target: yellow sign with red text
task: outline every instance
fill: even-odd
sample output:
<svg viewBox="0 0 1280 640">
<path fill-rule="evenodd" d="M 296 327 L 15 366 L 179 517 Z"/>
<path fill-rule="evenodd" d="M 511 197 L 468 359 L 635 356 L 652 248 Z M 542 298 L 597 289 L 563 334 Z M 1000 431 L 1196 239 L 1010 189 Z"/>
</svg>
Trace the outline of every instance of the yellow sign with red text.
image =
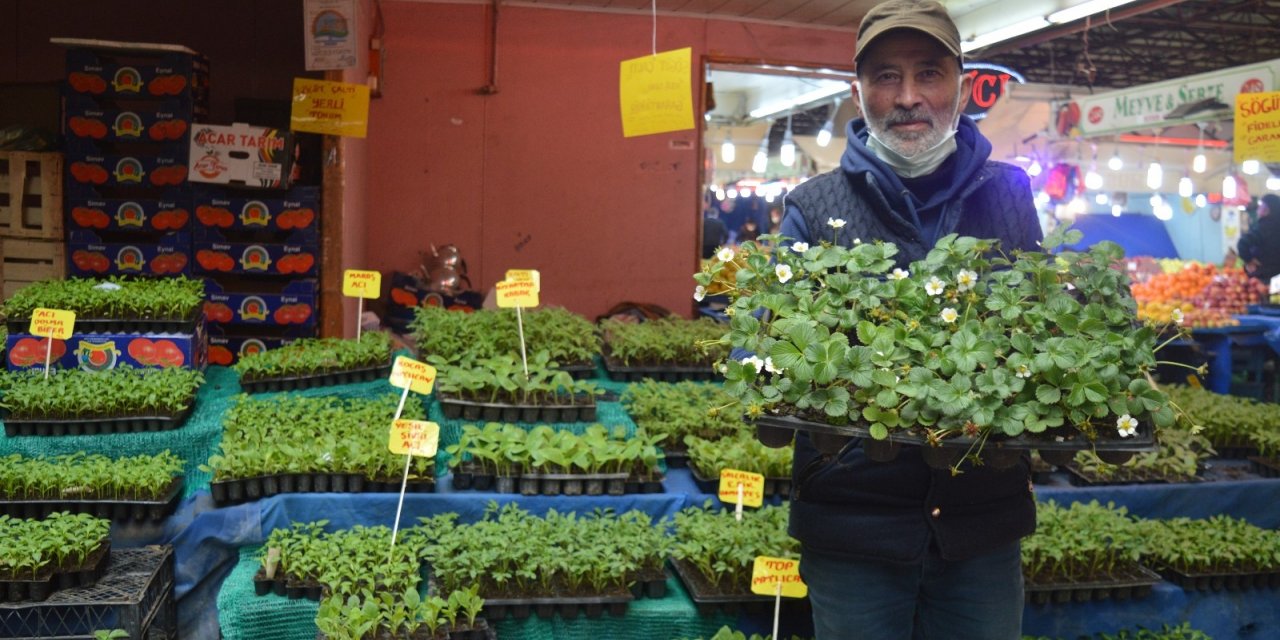
<svg viewBox="0 0 1280 640">
<path fill-rule="evenodd" d="M 533 281 L 521 281 L 505 280 L 496 284 L 496 300 L 498 308 L 512 308 L 519 307 L 528 308 L 537 307 L 539 303 L 539 285 Z"/>
<path fill-rule="evenodd" d="M 718 494 L 720 501 L 730 504 L 736 504 L 738 497 L 739 485 L 742 485 L 743 506 L 758 507 L 763 505 L 764 478 L 761 474 L 732 469 L 723 469 L 721 473 Z"/>
<path fill-rule="evenodd" d="M 305 78 L 294 78 L 290 120 L 291 130 L 322 134 L 366 138 L 369 115 L 370 88 L 365 84 L 335 82 Z"/>
<path fill-rule="evenodd" d="M 1280 162 L 1280 91 L 1241 93 L 1236 95 L 1233 142 L 1235 163 L 1251 160 L 1267 163 Z"/>
<path fill-rule="evenodd" d="M 540 273 L 536 270 L 530 270 L 510 269 L 506 272 L 504 280 L 514 282 L 530 282 L 534 283 L 535 291 L 540 292 Z"/>
<path fill-rule="evenodd" d="M 29 333 L 36 336 L 67 340 L 72 336 L 76 315 L 73 311 L 42 308 L 36 308 L 32 313 L 29 329 Z"/>
<path fill-rule="evenodd" d="M 434 422 L 401 419 L 394 422 L 391 427 L 389 442 L 389 450 L 394 454 L 424 457 L 434 457 L 437 451 L 439 438 L 439 425 Z"/>
<path fill-rule="evenodd" d="M 436 367 L 402 356 L 398 356 L 395 360 L 389 380 L 393 386 L 425 395 L 431 394 L 437 374 Z"/>
<path fill-rule="evenodd" d="M 349 297 L 355 297 L 367 299 L 377 299 L 380 295 L 381 272 L 377 271 L 348 269 L 344 271 L 343 288 L 343 295 Z"/>
<path fill-rule="evenodd" d="M 752 571 L 751 592 L 758 595 L 773 596 L 778 595 L 778 585 L 781 584 L 781 596 L 793 598 L 803 598 L 807 596 L 808 591 L 799 574 L 799 560 L 764 556 L 757 556 L 754 561 Z"/>
</svg>

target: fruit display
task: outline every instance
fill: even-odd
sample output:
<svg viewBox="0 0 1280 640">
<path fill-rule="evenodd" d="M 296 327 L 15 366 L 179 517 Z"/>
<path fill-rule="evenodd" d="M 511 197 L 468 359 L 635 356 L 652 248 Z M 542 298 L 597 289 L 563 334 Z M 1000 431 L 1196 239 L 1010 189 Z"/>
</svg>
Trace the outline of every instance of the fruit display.
<svg viewBox="0 0 1280 640">
<path fill-rule="evenodd" d="M 1155 275 L 1145 282 L 1134 283 L 1131 291 L 1139 304 L 1138 319 L 1161 324 L 1177 323 L 1180 315 L 1182 324 L 1193 327 L 1212 327 L 1233 326 L 1239 324 L 1232 316 L 1245 313 L 1248 305 L 1262 302 L 1267 297 L 1267 285 L 1250 278 L 1240 269 L 1220 268 L 1214 264 L 1186 263 L 1180 270 Z"/>
</svg>

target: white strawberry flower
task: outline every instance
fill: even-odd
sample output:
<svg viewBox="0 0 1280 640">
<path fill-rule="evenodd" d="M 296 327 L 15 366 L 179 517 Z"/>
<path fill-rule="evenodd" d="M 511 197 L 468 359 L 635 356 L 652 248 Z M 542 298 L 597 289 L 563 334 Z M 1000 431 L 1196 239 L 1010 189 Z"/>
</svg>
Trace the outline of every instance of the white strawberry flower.
<svg viewBox="0 0 1280 640">
<path fill-rule="evenodd" d="M 958 317 L 957 311 L 954 308 L 948 307 L 942 310 L 940 317 L 944 322 L 950 324 L 955 322 Z"/>
<path fill-rule="evenodd" d="M 783 372 L 783 368 L 775 366 L 773 362 L 771 357 L 766 357 L 764 364 L 764 368 L 767 372 L 775 374 L 780 374 Z"/>
<path fill-rule="evenodd" d="M 734 259 L 734 249 L 727 247 L 723 247 L 717 251 L 716 257 L 721 262 L 728 262 Z"/>
<path fill-rule="evenodd" d="M 828 218 L 827 224 L 835 229 L 840 229 L 846 225 L 846 221 L 842 219 L 838 219 L 831 217 Z"/>
<path fill-rule="evenodd" d="M 742 360 L 742 364 L 748 364 L 754 366 L 756 373 L 760 373 L 766 362 L 753 355 Z"/>
<path fill-rule="evenodd" d="M 977 281 L 977 274 L 970 270 L 962 270 L 957 273 L 957 289 L 961 292 L 967 291 L 973 288 Z"/>
<path fill-rule="evenodd" d="M 1184 322 L 1184 312 L 1180 309 L 1176 308 L 1171 311 L 1171 317 L 1174 323 L 1180 325 Z"/>
<path fill-rule="evenodd" d="M 860 238 L 854 238 L 853 243 L 856 247 L 856 245 L 860 245 L 862 242 Z"/>
<path fill-rule="evenodd" d="M 928 295 L 933 296 L 941 295 L 945 289 L 945 282 L 934 276 L 926 283 L 925 289 Z"/>
<path fill-rule="evenodd" d="M 895 268 L 889 277 L 890 279 L 895 280 L 900 280 L 908 278 L 910 274 L 908 270 L 906 270 L 899 268 Z"/>
<path fill-rule="evenodd" d="M 780 264 L 775 266 L 775 273 L 780 283 L 786 283 L 794 276 L 793 272 L 790 266 L 785 264 Z"/>
<path fill-rule="evenodd" d="M 1117 427 L 1118 435 L 1122 437 L 1130 437 L 1136 435 L 1136 430 L 1139 422 L 1128 414 L 1123 414 L 1117 421 Z"/>
<path fill-rule="evenodd" d="M 706 288 L 701 285 L 697 285 L 695 289 L 693 297 L 696 301 L 701 302 L 705 298 L 706 294 Z"/>
<path fill-rule="evenodd" d="M 803 254 L 805 252 L 810 248 L 808 243 L 802 242 L 796 242 L 791 246 L 791 250 L 794 252 Z"/>
<path fill-rule="evenodd" d="M 1016 372 L 1016 376 L 1020 378 L 1027 378 L 1031 377 L 1032 373 L 1028 366 L 1025 364 L 1021 364 L 1018 368 Z"/>
</svg>

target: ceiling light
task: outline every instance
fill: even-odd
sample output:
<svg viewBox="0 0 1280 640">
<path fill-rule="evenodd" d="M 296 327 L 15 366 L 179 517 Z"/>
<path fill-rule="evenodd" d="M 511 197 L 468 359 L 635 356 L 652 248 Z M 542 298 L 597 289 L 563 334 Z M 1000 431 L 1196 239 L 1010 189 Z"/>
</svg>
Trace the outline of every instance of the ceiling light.
<svg viewBox="0 0 1280 640">
<path fill-rule="evenodd" d="M 1111 208 L 1111 212 L 1113 216 L 1117 217 L 1121 216 L 1122 210 L 1121 205 L 1117 204 L 1113 204 Z"/>
<path fill-rule="evenodd" d="M 1241 166 L 1242 171 L 1247 175 L 1256 175 L 1260 170 L 1260 162 L 1255 159 L 1244 160 Z"/>
<path fill-rule="evenodd" d="M 1048 205 L 1052 201 L 1049 195 L 1043 191 L 1039 191 L 1034 198 L 1035 203 L 1039 206 L 1044 206 Z"/>
<path fill-rule="evenodd" d="M 1206 169 L 1207 161 L 1206 157 L 1202 150 L 1198 150 L 1197 154 L 1194 156 L 1192 164 L 1192 170 L 1197 173 L 1204 173 Z"/>
<path fill-rule="evenodd" d="M 783 137 L 780 149 L 780 160 L 783 165 L 790 168 L 795 163 L 795 152 L 796 148 L 794 143 L 790 116 L 788 116 L 787 123 L 787 128 Z"/>
<path fill-rule="evenodd" d="M 1206 206 L 1208 201 L 1205 194 L 1202 193 L 1195 196 L 1195 206 L 1202 208 Z"/>
<path fill-rule="evenodd" d="M 1082 214 L 1086 212 L 1088 207 L 1083 198 L 1077 197 L 1068 204 L 1068 212 L 1074 215 Z"/>
<path fill-rule="evenodd" d="M 1038 176 L 1042 172 L 1042 168 L 1038 160 L 1033 160 L 1031 164 L 1026 171 L 1029 176 L 1034 177 Z"/>
<path fill-rule="evenodd" d="M 1161 166 L 1158 161 L 1153 161 L 1149 166 L 1147 172 L 1146 185 L 1153 190 L 1157 190 L 1163 185 L 1163 171 Z"/>
<path fill-rule="evenodd" d="M 1134 0 L 1090 0 L 1050 14 L 1047 19 L 1050 23 L 1057 24 L 1068 23 L 1094 14 L 1103 12 L 1129 3 Z"/>
<path fill-rule="evenodd" d="M 732 140 L 731 136 L 727 136 L 721 147 L 721 156 L 723 163 L 730 164 L 734 162 L 736 157 L 736 148 Z"/>
<path fill-rule="evenodd" d="M 1085 179 L 1086 188 L 1090 190 L 1098 190 L 1102 188 L 1103 184 L 1103 179 L 1101 175 L 1091 168 L 1086 174 Z"/>
<path fill-rule="evenodd" d="M 817 135 L 817 144 L 822 147 L 828 146 L 833 136 L 834 124 L 835 118 L 842 101 L 838 97 L 834 102 L 829 117 Z"/>
<path fill-rule="evenodd" d="M 1048 21 L 1042 16 L 1037 16 L 981 34 L 961 43 L 962 52 L 966 53 L 975 50 L 1000 42 L 1018 37 L 1036 31 L 1049 25 Z"/>
<path fill-rule="evenodd" d="M 732 199 L 736 199 L 739 194 L 736 188 L 731 187 L 727 190 L 726 194 L 728 198 Z"/>
<path fill-rule="evenodd" d="M 726 197 L 726 192 L 722 189 L 717 187 L 715 191 L 715 196 L 718 201 L 723 201 Z"/>
<path fill-rule="evenodd" d="M 1222 194 L 1223 198 L 1228 200 L 1233 199 L 1237 196 L 1237 184 L 1234 175 L 1229 174 L 1224 177 L 1222 185 Z"/>
<path fill-rule="evenodd" d="M 1172 219 L 1173 213 L 1172 205 L 1164 202 L 1162 202 L 1160 206 L 1154 209 L 1153 213 L 1159 220 L 1166 221 Z"/>
<path fill-rule="evenodd" d="M 850 84 L 842 82 L 832 81 L 830 85 L 819 88 L 791 98 L 770 103 L 749 111 L 750 118 L 763 118 L 784 112 L 815 102 L 821 101 L 851 90 Z"/>
<path fill-rule="evenodd" d="M 1194 188 L 1191 179 L 1185 175 L 1179 180 L 1178 187 L 1178 192 L 1181 197 L 1188 198 L 1192 196 Z"/>
<path fill-rule="evenodd" d="M 1107 205 L 1109 202 L 1108 196 L 1104 193 L 1100 193 L 1095 196 L 1095 201 L 1098 205 L 1103 206 Z"/>
<path fill-rule="evenodd" d="M 1123 160 L 1120 156 L 1117 149 L 1108 161 L 1108 168 L 1113 171 L 1119 171 L 1123 169 L 1124 164 Z"/>
<path fill-rule="evenodd" d="M 766 129 L 765 134 L 757 153 L 753 156 L 752 169 L 754 172 L 763 174 L 767 170 L 768 159 L 769 129 Z"/>
<path fill-rule="evenodd" d="M 1280 177 L 1275 176 L 1271 176 L 1267 178 L 1265 185 L 1268 190 L 1275 191 L 1280 191 Z"/>
<path fill-rule="evenodd" d="M 748 198 L 752 197 L 753 193 L 751 187 L 744 187 L 740 192 L 740 197 L 744 198 Z"/>
</svg>

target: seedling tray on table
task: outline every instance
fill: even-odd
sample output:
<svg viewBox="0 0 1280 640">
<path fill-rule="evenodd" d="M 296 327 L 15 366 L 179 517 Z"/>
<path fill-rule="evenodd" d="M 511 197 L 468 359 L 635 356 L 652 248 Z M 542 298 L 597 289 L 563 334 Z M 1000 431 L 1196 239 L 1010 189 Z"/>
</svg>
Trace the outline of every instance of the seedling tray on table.
<svg viewBox="0 0 1280 640">
<path fill-rule="evenodd" d="M 1265 571 L 1225 573 L 1184 573 L 1175 568 L 1164 566 L 1158 568 L 1158 572 L 1167 579 L 1186 590 L 1203 591 L 1239 591 L 1253 589 L 1280 588 L 1280 570 Z"/>
<path fill-rule="evenodd" d="M 747 592 L 743 593 L 721 593 L 716 591 L 713 585 L 709 585 L 697 569 L 681 560 L 672 559 L 671 564 L 684 586 L 700 615 L 714 615 L 720 612 L 732 615 L 744 610 L 751 613 L 760 612 L 772 613 L 775 598 Z M 808 599 L 783 598 L 782 604 L 784 608 L 791 606 L 808 606 Z"/>
<path fill-rule="evenodd" d="M 613 359 L 610 354 L 606 353 L 602 357 L 607 374 L 613 381 L 630 382 L 637 382 L 647 378 L 659 381 L 674 382 L 690 380 L 695 381 L 708 381 L 716 379 L 718 375 L 709 364 L 704 365 L 684 366 L 671 364 L 637 365 L 631 366 L 622 364 Z"/>
<path fill-rule="evenodd" d="M 119 433 L 151 432 L 173 430 L 183 425 L 194 407 L 194 398 L 189 406 L 177 414 L 170 416 L 131 416 L 96 418 L 48 419 L 10 419 L 8 410 L 0 410 L 0 420 L 4 420 L 5 434 L 10 437 L 23 436 L 56 436 L 101 435 Z"/>
<path fill-rule="evenodd" d="M 215 504 L 222 506 L 237 504 L 281 494 L 298 493 L 370 493 L 399 492 L 400 482 L 370 481 L 361 474 L 329 473 L 299 473 L 270 475 L 211 482 L 210 489 Z M 409 480 L 406 489 L 406 493 L 429 493 L 435 490 L 434 479 Z"/>
<path fill-rule="evenodd" d="M 593 596 L 570 596 L 515 598 L 484 598 L 484 610 L 487 620 L 501 620 L 509 615 L 517 620 L 528 618 L 531 613 L 545 619 L 558 615 L 565 619 L 573 619 L 581 615 L 587 618 L 598 618 L 607 613 L 614 618 L 624 616 L 631 602 L 635 599 L 631 592 L 623 591 L 616 594 Z"/>
<path fill-rule="evenodd" d="M 1155 450 L 1157 446 L 1150 423 L 1140 423 L 1136 435 L 1125 439 L 1089 441 L 1070 429 L 1052 429 L 1039 434 L 1026 434 L 1015 437 L 989 437 L 979 450 L 977 439 L 966 436 L 947 438 L 938 446 L 930 445 L 924 436 L 898 431 L 883 440 L 872 439 L 869 427 L 855 424 L 833 425 L 785 415 L 774 416 L 766 415 L 756 419 L 757 438 L 768 446 L 781 446 L 790 442 L 793 430 L 808 432 L 819 450 L 838 450 L 849 438 L 860 438 L 869 458 L 881 461 L 893 460 L 902 445 L 920 446 L 924 462 L 935 468 L 947 468 L 960 462 L 966 454 L 977 453 L 990 467 L 1001 468 L 1012 466 L 1028 450 L 1038 450 L 1046 463 L 1062 465 L 1071 462 L 1077 450 L 1093 450 L 1106 462 L 1121 464 L 1138 452 Z"/>
<path fill-rule="evenodd" d="M 1112 476 L 1103 476 L 1080 468 L 1075 465 L 1067 465 L 1063 467 L 1067 472 L 1070 483 L 1075 486 L 1096 486 L 1142 484 L 1163 484 L 1194 483 L 1203 481 L 1202 477 L 1196 476 L 1167 475 L 1140 469 L 1135 470 L 1124 467 L 1119 467 Z"/>
<path fill-rule="evenodd" d="M 1258 475 L 1268 478 L 1275 478 L 1280 477 L 1280 459 L 1257 456 L 1250 456 L 1248 459 L 1250 463 L 1251 470 Z"/>
<path fill-rule="evenodd" d="M 378 365 L 337 371 L 321 372 L 307 375 L 257 378 L 249 380 L 241 379 L 240 383 L 243 391 L 247 393 L 254 393 L 299 390 L 319 387 L 372 381 L 388 377 L 393 364 L 388 363 Z"/>
<path fill-rule="evenodd" d="M 791 477 L 765 477 L 763 496 L 766 499 L 774 498 L 787 499 L 791 492 Z M 711 477 L 704 476 L 696 465 L 690 463 L 689 468 L 696 484 L 703 493 L 715 494 L 719 492 L 719 475 Z"/>
<path fill-rule="evenodd" d="M 593 398 L 589 403 L 577 404 L 543 405 L 530 405 L 474 402 L 444 395 L 437 395 L 445 418 L 490 422 L 556 423 L 569 422 L 589 422 L 597 420 L 597 407 Z"/>
<path fill-rule="evenodd" d="M 1026 601 L 1034 604 L 1082 602 L 1109 600 L 1119 601 L 1142 598 L 1149 595 L 1154 585 L 1162 580 L 1160 575 L 1143 566 L 1134 564 L 1128 567 L 1123 567 L 1114 572 L 1110 577 L 1102 577 L 1089 580 L 1039 583 L 1024 580 L 1024 592 Z"/>
<path fill-rule="evenodd" d="M 155 319 L 139 318 L 129 319 L 107 318 L 87 318 L 77 317 L 74 326 L 76 334 L 191 334 L 195 332 L 203 312 L 203 307 L 197 307 L 184 318 L 165 318 Z M 4 321 L 9 333 L 26 333 L 30 326 L 30 317 L 24 318 L 9 318 Z"/>
<path fill-rule="evenodd" d="M 662 478 L 648 481 L 633 480 L 630 473 L 586 474 L 522 474 L 515 476 L 505 476 L 456 470 L 453 477 L 452 486 L 455 490 L 493 491 L 499 493 L 519 493 L 523 495 L 578 496 L 620 495 L 663 492 Z"/>
<path fill-rule="evenodd" d="M 83 565 L 73 571 L 55 571 L 42 577 L 32 580 L 13 579 L 9 580 L 0 580 L 0 594 L 4 594 L 3 600 L 10 603 L 43 601 L 56 591 L 77 587 L 89 587 L 97 583 L 102 576 L 109 562 L 111 544 L 110 539 L 106 539 L 92 552 L 87 556 Z"/>
<path fill-rule="evenodd" d="M 76 513 L 85 513 L 122 522 L 133 520 L 156 522 L 164 519 L 175 511 L 182 493 L 183 478 L 179 476 L 174 478 L 169 487 L 160 499 L 154 501 L 136 500 L 86 499 L 56 499 L 0 500 L 0 513 L 14 517 L 33 518 L 43 518 L 54 512 L 65 511 Z"/>
</svg>

